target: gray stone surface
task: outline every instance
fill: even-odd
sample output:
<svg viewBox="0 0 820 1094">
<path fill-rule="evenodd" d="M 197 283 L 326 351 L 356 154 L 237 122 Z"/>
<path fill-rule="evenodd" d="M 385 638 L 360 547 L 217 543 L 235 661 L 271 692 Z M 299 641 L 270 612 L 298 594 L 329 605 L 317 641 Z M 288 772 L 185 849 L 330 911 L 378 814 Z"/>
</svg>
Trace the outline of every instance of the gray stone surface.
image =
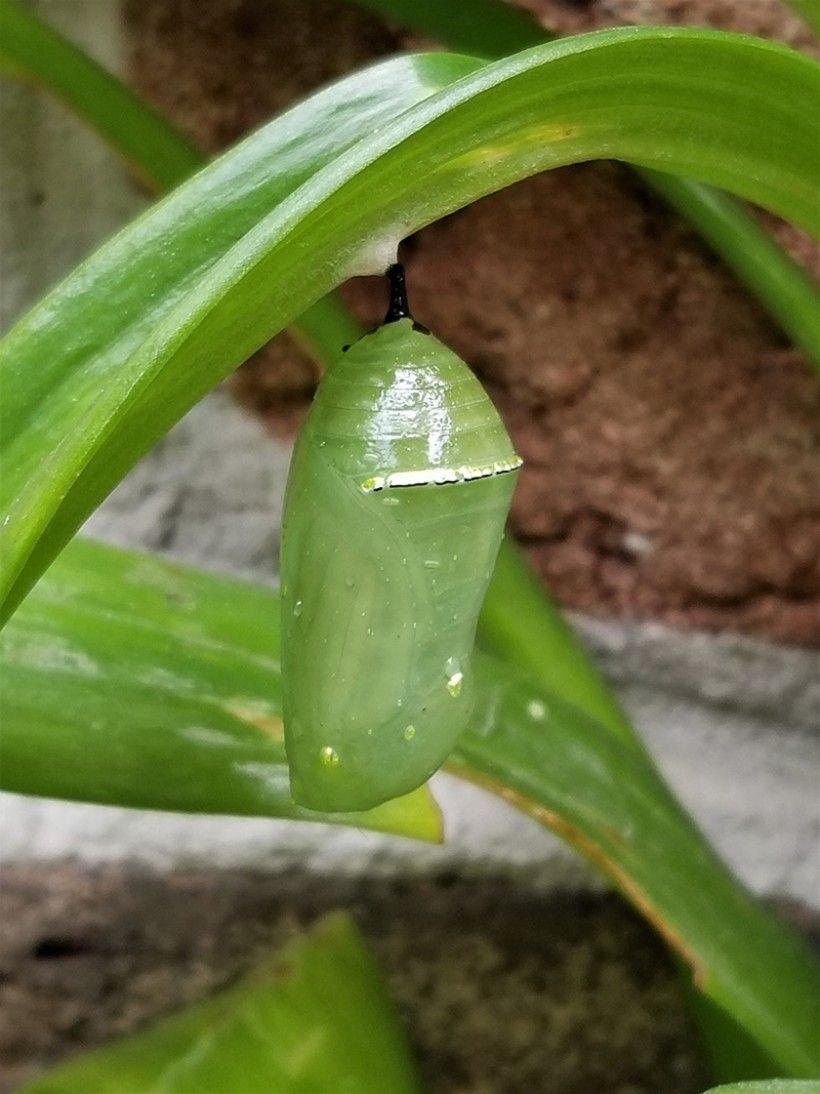
<svg viewBox="0 0 820 1094">
<path fill-rule="evenodd" d="M 789 649 L 734 634 L 717 635 L 693 632 L 684 633 L 653 623 L 610 622 L 574 615 L 574 623 L 607 675 L 617 683 L 651 685 L 670 695 L 695 696 L 712 707 L 745 712 L 775 723 L 780 721 L 809 730 L 820 729 L 820 654 L 813 650 L 794 648 Z"/>
<path fill-rule="evenodd" d="M 289 446 L 270 440 L 260 424 L 248 417 L 224 391 L 217 391 L 197 405 L 143 460 L 87 522 L 85 532 L 110 542 L 169 553 L 188 562 L 273 582 L 278 558 L 278 526 L 290 453 Z"/>
</svg>

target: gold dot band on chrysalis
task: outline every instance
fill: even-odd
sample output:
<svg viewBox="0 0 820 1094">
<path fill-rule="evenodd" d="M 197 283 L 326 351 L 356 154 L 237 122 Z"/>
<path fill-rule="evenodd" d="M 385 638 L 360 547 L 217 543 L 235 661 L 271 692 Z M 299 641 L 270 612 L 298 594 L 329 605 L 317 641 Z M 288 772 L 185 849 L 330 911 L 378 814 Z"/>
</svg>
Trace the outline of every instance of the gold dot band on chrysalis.
<svg viewBox="0 0 820 1094">
<path fill-rule="evenodd" d="M 361 483 L 361 490 L 365 493 L 373 493 L 381 490 L 416 486 L 457 484 L 517 471 L 522 465 L 523 461 L 517 454 L 512 460 L 479 466 L 452 468 L 427 468 L 396 472 L 383 476 L 370 477 Z"/>
</svg>

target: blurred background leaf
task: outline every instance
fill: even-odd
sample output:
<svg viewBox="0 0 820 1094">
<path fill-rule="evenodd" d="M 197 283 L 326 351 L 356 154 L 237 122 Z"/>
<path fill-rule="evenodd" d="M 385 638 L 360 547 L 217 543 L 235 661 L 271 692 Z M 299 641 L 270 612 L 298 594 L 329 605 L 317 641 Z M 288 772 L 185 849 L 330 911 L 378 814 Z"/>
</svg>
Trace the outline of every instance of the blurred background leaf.
<svg viewBox="0 0 820 1094">
<path fill-rule="evenodd" d="M 784 2 L 800 16 L 808 27 L 812 30 L 815 35 L 820 35 L 820 3 L 816 0 L 784 0 Z"/>
<path fill-rule="evenodd" d="M 146 1094 L 162 1091 L 171 1094 L 304 1094 L 335 1091 L 353 1094 L 412 1094 L 421 1090 L 410 1052 L 374 960 L 353 922 L 342 912 L 326 916 L 250 972 L 236 985 L 135 1035 L 75 1058 L 24 1087 L 27 1094 Z"/>
</svg>

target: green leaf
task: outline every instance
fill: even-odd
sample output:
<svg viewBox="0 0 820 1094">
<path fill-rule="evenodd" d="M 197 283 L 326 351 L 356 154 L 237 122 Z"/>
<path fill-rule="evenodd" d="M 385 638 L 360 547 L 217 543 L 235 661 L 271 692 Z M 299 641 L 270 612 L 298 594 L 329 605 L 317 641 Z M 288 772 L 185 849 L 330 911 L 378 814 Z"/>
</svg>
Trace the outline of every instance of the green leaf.
<svg viewBox="0 0 820 1094">
<path fill-rule="evenodd" d="M 161 192 L 176 185 L 208 161 L 208 157 L 185 136 L 119 80 L 30 11 L 12 0 L 0 0 L 0 75 L 34 83 L 63 102 L 102 136 L 144 184 Z M 339 345 L 355 340 L 357 326 L 342 304 L 331 295 L 318 301 L 294 323 L 292 333 L 310 355 L 321 361 L 338 352 Z"/>
<path fill-rule="evenodd" d="M 357 6 L 391 18 L 402 24 L 439 40 L 450 49 L 480 56 L 498 57 L 536 45 L 551 37 L 530 14 L 501 0 L 354 0 Z"/>
<path fill-rule="evenodd" d="M 77 1057 L 24 1087 L 26 1094 L 259 1094 L 311 1094 L 334 1091 L 368 1094 L 376 1089 L 385 1094 L 412 1094 L 421 1090 L 411 1055 L 373 958 L 350 918 L 337 912 L 316 922 L 311 929 L 271 956 L 236 985 L 137 1034 Z"/>
<path fill-rule="evenodd" d="M 637 751 L 558 696 L 541 689 L 506 664 L 487 659 L 475 664 L 481 684 L 475 729 L 462 737 L 447 768 L 498 794 L 572 843 L 591 863 L 601 869 L 660 934 L 690 972 L 695 986 L 750 1034 L 781 1069 L 792 1075 L 807 1076 L 820 1071 L 820 1048 L 816 1036 L 816 1017 L 820 1003 L 820 970 L 813 954 L 769 915 L 731 875 L 646 759 Z"/>
<path fill-rule="evenodd" d="M 0 532 L 4 579 L 13 580 L 15 570 L 35 543 L 45 506 L 72 507 L 71 494 L 79 501 L 97 492 L 89 484 L 76 482 L 78 475 L 95 476 L 88 460 L 120 412 L 139 401 L 137 390 L 154 369 L 127 368 L 126 361 L 143 356 L 154 332 L 177 314 L 180 302 L 198 295 L 205 273 L 237 243 L 253 235 L 258 222 L 330 160 L 360 138 L 473 66 L 473 62 L 431 57 L 418 60 L 397 59 L 347 78 L 342 95 L 333 87 L 317 94 L 244 142 L 138 220 L 80 268 L 0 344 L 0 374 L 4 395 L 0 409 L 0 448 L 4 471 L 0 485 L 1 511 L 15 510 Z M 34 496 L 35 455 L 48 436 L 61 438 L 50 462 L 61 482 L 54 484 L 62 499 Z M 121 452 L 121 473 L 163 430 L 135 427 Z M 181 402 L 191 405 L 214 384 L 206 369 L 199 381 L 191 374 L 185 382 L 190 393 Z M 81 423 L 65 415 L 65 400 L 86 404 Z M 57 326 L 70 338 L 57 353 L 54 341 Z M 30 352 L 39 354 L 48 344 L 50 353 L 32 370 Z M 165 425 L 178 418 L 179 400 Z M 43 327 L 44 310 L 56 309 Z"/>
<path fill-rule="evenodd" d="M 704 1094 L 820 1094 L 820 1080 L 803 1080 L 773 1079 L 769 1080 L 737 1083 L 711 1088 Z"/>
<path fill-rule="evenodd" d="M 715 1083 L 757 1080 L 775 1075 L 781 1070 L 767 1052 L 758 1044 L 751 1040 L 746 1032 L 735 1023 L 730 1013 L 719 1007 L 710 999 L 698 993 L 691 981 L 683 976 L 681 983 L 688 1003 L 690 1014 L 696 1024 L 708 1069 L 706 1072 Z"/>
<path fill-rule="evenodd" d="M 696 229 L 704 239 L 806 353 L 816 368 L 820 369 L 820 300 L 817 281 L 766 232 L 740 203 L 727 194 L 690 179 L 639 167 L 637 173 Z M 495 58 L 556 37 L 530 17 L 502 0 L 355 0 L 359 6 L 393 18 L 414 29 L 439 39 L 446 47 Z M 811 25 L 820 23 L 820 0 L 789 0 Z"/>
<path fill-rule="evenodd" d="M 510 538 L 505 536 L 480 614 L 478 639 L 492 651 L 529 672 L 533 679 L 549 690 L 557 693 L 609 730 L 630 747 L 643 751 L 643 746 L 612 690 L 558 606 L 546 595 L 538 578 Z"/>
<path fill-rule="evenodd" d="M 133 802 L 135 794 L 161 793 L 163 807 L 220 811 L 232 783 L 238 755 L 249 749 L 253 764 L 271 765 L 284 776 L 280 741 L 264 731 L 280 717 L 279 603 L 276 591 L 77 539 L 63 554 L 6 627 L 0 659 L 0 685 L 10 700 L 0 744 L 0 774 L 6 788 L 59 795 L 61 780 L 83 780 L 84 797 Z M 477 704 L 473 725 L 454 752 L 449 769 L 494 791 L 570 842 L 621 889 L 686 964 L 700 990 L 749 1034 L 785 1073 L 803 1078 L 820 1072 L 815 1016 L 820 1000 L 817 960 L 797 936 L 771 917 L 730 874 L 677 803 L 642 752 L 514 668 L 484 653 L 476 659 Z M 239 717 L 226 717 L 226 707 L 239 700 Z"/>
<path fill-rule="evenodd" d="M 723 185 L 809 227 L 820 221 L 814 190 L 819 145 L 813 105 L 820 90 L 819 66 L 799 54 L 762 41 L 708 31 L 627 29 L 594 34 L 542 46 L 477 70 L 473 61 L 441 54 L 395 60 L 347 78 L 295 107 L 182 186 L 96 254 L 14 329 L 2 345 L 3 416 L 2 420 L 4 599 L 7 614 L 88 514 L 146 449 L 203 394 L 277 331 L 348 276 L 382 269 L 400 237 L 479 197 L 550 166 L 605 156 L 692 175 Z"/>
<path fill-rule="evenodd" d="M 201 167 L 203 157 L 200 151 L 180 133 L 169 126 L 166 120 L 84 53 L 12 0 L 0 0 L 0 74 L 33 81 L 49 90 L 84 118 L 93 118 L 94 127 L 136 172 L 143 181 L 161 188 L 171 187 Z"/>
<path fill-rule="evenodd" d="M 3 699 L 3 730 L 0 736 L 0 781 L 4 789 L 22 793 L 143 808 L 278 817 L 353 825 L 435 841 L 442 839 L 441 816 L 427 787 L 365 813 L 324 815 L 300 808 L 290 797 L 281 717 L 281 686 L 277 640 L 266 646 L 264 637 L 278 634 L 278 599 L 244 583 L 175 566 L 148 556 L 112 550 L 78 538 L 43 578 L 12 625 L 0 635 L 0 677 Z M 251 617 L 257 634 L 244 633 Z M 253 605 L 264 605 L 261 619 Z M 277 618 L 268 622 L 265 610 Z"/>
<path fill-rule="evenodd" d="M 693 180 L 643 168 L 639 173 L 644 180 L 687 220 L 777 321 L 796 344 L 804 350 L 815 369 L 820 371 L 820 291 L 813 275 L 791 258 L 751 216 L 741 204 L 726 193 Z"/>
<path fill-rule="evenodd" d="M 785 3 L 795 11 L 816 36 L 820 36 L 820 0 L 785 0 Z"/>
</svg>

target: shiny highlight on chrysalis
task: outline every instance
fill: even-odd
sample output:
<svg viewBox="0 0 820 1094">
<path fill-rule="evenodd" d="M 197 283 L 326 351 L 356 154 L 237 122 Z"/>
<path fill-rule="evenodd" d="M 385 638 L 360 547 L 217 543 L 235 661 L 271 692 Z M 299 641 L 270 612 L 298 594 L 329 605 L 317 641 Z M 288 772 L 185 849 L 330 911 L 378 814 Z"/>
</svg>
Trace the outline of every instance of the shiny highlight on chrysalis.
<svg viewBox="0 0 820 1094">
<path fill-rule="evenodd" d="M 348 812 L 366 809 L 419 787 L 444 761 L 471 717 L 473 694 L 471 657 L 478 615 L 494 565 L 521 460 L 488 396 L 467 366 L 409 315 L 402 267 L 390 268 L 391 298 L 385 323 L 344 352 L 322 381 L 296 443 L 286 493 L 281 556 L 285 735 L 293 799 L 311 809 Z"/>
</svg>

